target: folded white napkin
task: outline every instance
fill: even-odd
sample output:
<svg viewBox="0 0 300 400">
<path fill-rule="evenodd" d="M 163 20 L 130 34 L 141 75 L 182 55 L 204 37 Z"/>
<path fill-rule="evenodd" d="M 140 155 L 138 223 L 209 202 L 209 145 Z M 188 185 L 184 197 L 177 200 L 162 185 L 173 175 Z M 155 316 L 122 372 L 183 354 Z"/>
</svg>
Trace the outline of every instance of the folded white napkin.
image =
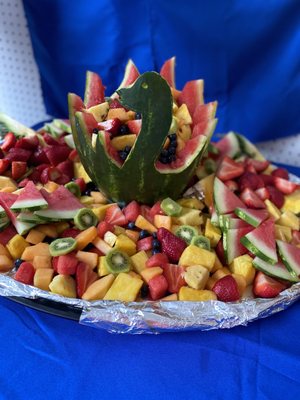
<svg viewBox="0 0 300 400">
<path fill-rule="evenodd" d="M 300 167 L 300 134 L 295 135 L 268 141 L 256 143 L 257 146 L 264 156 L 271 161 L 293 166 Z"/>
</svg>

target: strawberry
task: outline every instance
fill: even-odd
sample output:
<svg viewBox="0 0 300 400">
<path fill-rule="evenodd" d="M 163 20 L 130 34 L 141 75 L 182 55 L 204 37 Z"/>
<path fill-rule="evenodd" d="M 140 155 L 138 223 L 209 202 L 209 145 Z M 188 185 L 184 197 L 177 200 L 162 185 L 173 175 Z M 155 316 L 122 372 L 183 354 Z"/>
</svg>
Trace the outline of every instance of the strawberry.
<svg viewBox="0 0 300 400">
<path fill-rule="evenodd" d="M 13 225 L 10 225 L 2 231 L 0 233 L 0 243 L 5 246 L 10 240 L 13 236 L 14 237 L 17 233 Z"/>
<path fill-rule="evenodd" d="M 267 189 L 269 193 L 271 202 L 274 203 L 277 208 L 281 209 L 284 203 L 284 196 L 279 190 L 272 186 L 266 186 Z"/>
<path fill-rule="evenodd" d="M 10 161 L 6 159 L 0 159 L 0 174 L 2 174 L 8 169 L 10 165 Z"/>
<path fill-rule="evenodd" d="M 121 122 L 118 118 L 114 118 L 98 123 L 98 125 L 100 130 L 105 130 L 103 131 L 109 132 L 114 136 L 118 134 L 120 128 L 122 123 Z"/>
<path fill-rule="evenodd" d="M 30 150 L 26 150 L 21 148 L 11 148 L 8 152 L 5 157 L 5 159 L 9 160 L 10 162 L 15 161 L 28 161 L 32 153 Z"/>
<path fill-rule="evenodd" d="M 271 163 L 267 160 L 257 160 L 250 158 L 248 158 L 246 162 L 247 164 L 253 166 L 255 170 L 257 173 L 262 172 L 267 169 L 270 164 Z"/>
<path fill-rule="evenodd" d="M 113 225 L 109 223 L 106 221 L 100 221 L 97 227 L 97 233 L 99 237 L 103 239 L 106 232 L 110 231 L 111 232 L 115 231 Z"/>
<path fill-rule="evenodd" d="M 82 262 L 79 262 L 77 266 L 76 275 L 76 285 L 77 295 L 80 299 L 88 287 L 88 284 L 91 278 L 92 272 L 93 272 L 90 266 Z"/>
<path fill-rule="evenodd" d="M 59 145 L 59 142 L 48 133 L 46 132 L 43 134 L 43 138 L 46 143 L 47 144 L 52 146 L 53 145 L 55 146 Z"/>
<path fill-rule="evenodd" d="M 44 150 L 45 149 L 40 146 L 39 145 L 35 151 L 34 151 L 29 160 L 33 165 L 39 165 L 45 163 L 45 164 L 49 164 L 49 160 Z"/>
<path fill-rule="evenodd" d="M 274 279 L 260 271 L 256 273 L 256 276 L 253 285 L 253 292 L 256 297 L 269 298 L 273 298 L 279 295 L 280 292 L 287 288 L 287 284 L 284 284 Z"/>
<path fill-rule="evenodd" d="M 271 175 L 275 177 L 278 177 L 289 180 L 289 174 L 287 170 L 283 168 L 277 168 L 271 172 Z"/>
<path fill-rule="evenodd" d="M 265 200 L 270 198 L 270 195 L 268 190 L 266 189 L 268 188 L 260 188 L 256 190 L 255 189 L 255 193 L 262 201 L 266 201 Z"/>
<path fill-rule="evenodd" d="M 98 280 L 99 277 L 97 273 L 93 271 L 91 271 L 87 282 L 87 288 L 93 283 L 97 280 Z"/>
<path fill-rule="evenodd" d="M 127 220 L 127 221 L 132 222 L 136 221 L 137 218 L 140 214 L 140 205 L 135 201 L 131 201 L 122 211 L 125 216 Z"/>
<path fill-rule="evenodd" d="M 59 256 L 58 259 L 56 267 L 59 274 L 70 275 L 72 275 L 76 273 L 77 266 L 78 264 L 78 260 L 75 255 L 75 253 L 70 253 L 68 254 Z"/>
<path fill-rule="evenodd" d="M 259 175 L 262 180 L 263 181 L 265 186 L 273 186 L 274 184 L 274 177 L 271 175 L 265 174 L 261 174 Z"/>
<path fill-rule="evenodd" d="M 281 192 L 285 194 L 290 194 L 294 192 L 299 186 L 299 185 L 295 183 L 280 177 L 275 176 L 274 179 L 274 184 L 277 189 Z"/>
<path fill-rule="evenodd" d="M 256 193 L 252 190 L 246 187 L 240 195 L 241 200 L 247 205 L 247 207 L 255 209 L 265 208 L 265 204 L 264 203 Z"/>
<path fill-rule="evenodd" d="M 74 176 L 74 165 L 72 161 L 68 159 L 58 164 L 56 167 L 60 172 L 62 175 L 66 175 L 69 179 L 70 182 Z"/>
<path fill-rule="evenodd" d="M 73 149 L 70 153 L 68 158 L 73 162 L 78 162 L 80 161 L 78 153 L 76 149 Z"/>
<path fill-rule="evenodd" d="M 263 181 L 260 176 L 252 172 L 249 172 L 247 171 L 240 177 L 238 181 L 239 185 L 239 189 L 241 192 L 246 188 L 250 189 L 255 190 L 261 187 L 263 187 L 265 186 Z"/>
<path fill-rule="evenodd" d="M 180 257 L 187 245 L 185 241 L 171 233 L 170 231 L 164 228 L 159 228 L 157 232 L 157 235 L 158 239 L 161 243 L 163 253 L 165 253 L 171 263 L 177 263 Z"/>
<path fill-rule="evenodd" d="M 216 174 L 217 177 L 223 181 L 236 178 L 240 176 L 244 173 L 244 166 L 241 164 L 236 162 L 229 157 L 225 156 L 219 165 Z"/>
<path fill-rule="evenodd" d="M 19 282 L 26 284 L 31 285 L 33 284 L 33 280 L 35 272 L 35 270 L 33 266 L 30 262 L 23 262 L 20 266 L 16 273 L 14 278 Z"/>
<path fill-rule="evenodd" d="M 54 146 L 49 146 L 44 149 L 47 156 L 51 164 L 55 166 L 60 163 L 66 160 L 70 154 L 71 150 L 68 146 L 60 145 L 52 145 Z"/>
<path fill-rule="evenodd" d="M 69 176 L 68 176 L 64 174 L 61 175 L 57 178 L 56 178 L 55 182 L 60 185 L 64 185 L 68 183 L 69 181 L 70 183 L 70 179 Z"/>
<path fill-rule="evenodd" d="M 59 257 L 60 256 L 56 256 L 52 257 L 52 267 L 55 272 L 57 272 L 57 268 Z"/>
<path fill-rule="evenodd" d="M 14 147 L 18 148 L 22 148 L 28 150 L 36 150 L 39 144 L 39 140 L 37 136 L 27 136 L 29 137 L 24 137 L 18 140 L 15 145 Z"/>
<path fill-rule="evenodd" d="M 128 222 L 125 216 L 122 211 L 118 205 L 113 205 L 108 208 L 107 209 L 106 211 L 104 220 L 110 224 L 114 226 L 114 225 L 118 225 L 122 226 L 127 224 Z"/>
<path fill-rule="evenodd" d="M 1 146 L 0 147 L 3 151 L 7 152 L 9 149 L 13 148 L 16 143 L 17 140 L 15 136 L 12 132 L 8 132 L 4 137 L 4 139 Z"/>
<path fill-rule="evenodd" d="M 150 296 L 152 300 L 157 300 L 161 298 L 166 294 L 168 287 L 168 283 L 166 279 L 163 275 L 158 275 L 150 279 L 148 283 Z"/>
<path fill-rule="evenodd" d="M 184 273 L 185 271 L 183 267 L 181 266 L 167 263 L 162 265 L 163 270 L 164 270 L 163 274 L 166 279 L 168 283 L 168 292 L 173 293 L 178 293 L 181 287 L 185 285 L 186 283 L 184 279 Z"/>
<path fill-rule="evenodd" d="M 223 245 L 223 241 L 221 239 L 217 244 L 217 245 L 215 249 L 216 252 L 218 257 L 223 265 L 226 265 L 226 260 L 225 253 Z"/>
<path fill-rule="evenodd" d="M 257 174 L 257 172 L 253 165 L 248 163 L 247 162 L 245 169 L 246 172 L 248 172 L 252 173 Z"/>
<path fill-rule="evenodd" d="M 137 246 L 137 251 L 143 251 L 141 250 L 147 251 L 152 249 L 152 237 L 150 236 L 139 240 L 138 239 Z"/>
<path fill-rule="evenodd" d="M 79 229 L 73 228 L 68 228 L 64 230 L 61 235 L 62 238 L 69 237 L 76 238 L 76 237 L 81 231 Z"/>
<path fill-rule="evenodd" d="M 237 191 L 238 189 L 238 185 L 236 181 L 229 179 L 231 180 L 224 181 L 225 185 L 233 192 Z"/>
<path fill-rule="evenodd" d="M 161 267 L 165 264 L 168 263 L 168 259 L 166 255 L 163 253 L 159 253 L 152 255 L 146 262 L 146 267 L 154 267 L 158 266 Z"/>
<path fill-rule="evenodd" d="M 212 289 L 213 292 L 217 295 L 218 299 L 219 300 L 225 302 L 231 302 L 236 301 L 240 299 L 240 294 L 238 288 L 237 282 L 235 280 L 232 276 L 233 275 L 226 275 L 217 281 L 214 285 Z"/>
<path fill-rule="evenodd" d="M 292 230 L 292 239 L 291 244 L 298 245 L 300 245 L 300 231 L 294 230 Z"/>
<path fill-rule="evenodd" d="M 23 161 L 13 161 L 11 167 L 12 174 L 12 178 L 15 180 L 17 180 L 23 176 L 26 172 L 27 168 L 27 163 Z"/>
</svg>

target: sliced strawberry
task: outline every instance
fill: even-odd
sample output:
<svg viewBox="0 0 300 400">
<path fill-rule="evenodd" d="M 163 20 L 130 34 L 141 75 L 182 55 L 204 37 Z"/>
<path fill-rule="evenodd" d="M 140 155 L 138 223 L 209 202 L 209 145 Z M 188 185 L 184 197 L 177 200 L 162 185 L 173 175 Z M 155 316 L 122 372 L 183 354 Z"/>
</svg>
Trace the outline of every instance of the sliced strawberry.
<svg viewBox="0 0 300 400">
<path fill-rule="evenodd" d="M 7 152 L 9 149 L 13 148 L 16 143 L 17 140 L 15 136 L 12 132 L 8 132 L 4 137 L 4 139 L 2 145 L 0 147 L 3 151 Z"/>
<path fill-rule="evenodd" d="M 149 212 L 149 216 L 153 222 L 153 220 L 155 215 L 165 215 L 165 214 L 161 208 L 161 201 L 158 201 L 152 206 Z"/>
<path fill-rule="evenodd" d="M 87 287 L 85 288 L 87 288 L 93 283 L 97 280 L 98 280 L 99 277 L 97 273 L 93 271 L 91 271 L 87 282 Z"/>
<path fill-rule="evenodd" d="M 114 226 L 106 221 L 105 220 L 100 222 L 99 223 L 97 227 L 97 233 L 99 237 L 103 239 L 106 232 L 109 232 L 107 231 L 113 232 L 114 230 Z"/>
<path fill-rule="evenodd" d="M 253 191 L 261 187 L 263 187 L 265 186 L 263 181 L 260 176 L 254 173 L 246 171 L 238 180 L 239 186 L 239 190 L 242 192 L 245 188 L 252 189 Z"/>
<path fill-rule="evenodd" d="M 223 245 L 223 241 L 221 240 L 219 240 L 215 249 L 216 253 L 222 264 L 222 265 L 226 265 L 226 260 L 225 253 Z"/>
<path fill-rule="evenodd" d="M 59 145 L 59 142 L 48 133 L 46 131 L 43 135 L 43 138 L 44 140 L 47 144 L 52 146 L 52 145 L 56 146 Z"/>
<path fill-rule="evenodd" d="M 5 159 L 9 160 L 10 162 L 15 161 L 28 161 L 32 153 L 30 150 L 26 150 L 21 148 L 11 148 L 8 152 L 5 157 Z"/>
<path fill-rule="evenodd" d="M 98 122 L 99 130 L 104 130 L 111 133 L 113 137 L 114 136 L 117 135 L 122 124 L 122 122 L 117 118 L 113 118 L 99 123 Z"/>
<path fill-rule="evenodd" d="M 275 204 L 277 208 L 281 209 L 284 203 L 284 195 L 276 188 L 272 186 L 268 186 L 266 187 L 270 195 L 270 201 Z"/>
<path fill-rule="evenodd" d="M 45 148 L 45 151 L 48 158 L 51 164 L 55 166 L 60 163 L 66 160 L 70 154 L 71 150 L 68 146 L 57 145 L 55 146 L 49 146 Z"/>
<path fill-rule="evenodd" d="M 93 272 L 90 266 L 82 262 L 79 262 L 77 266 L 76 275 L 76 285 L 77 295 L 80 299 L 88 287 L 88 283 L 90 279 L 92 272 Z"/>
<path fill-rule="evenodd" d="M 152 236 L 148 237 L 138 240 L 137 245 L 137 251 L 147 251 L 152 249 Z"/>
<path fill-rule="evenodd" d="M 68 228 L 64 230 L 61 235 L 62 238 L 67 237 L 71 237 L 75 239 L 77 235 L 81 232 L 79 229 L 73 228 Z"/>
<path fill-rule="evenodd" d="M 241 164 L 236 162 L 229 157 L 225 156 L 219 165 L 216 173 L 217 177 L 223 181 L 236 178 L 240 176 L 244 173 L 244 166 Z"/>
<path fill-rule="evenodd" d="M 253 285 L 253 292 L 256 297 L 267 298 L 273 298 L 279 295 L 280 292 L 287 288 L 287 284 L 284 284 L 274 279 L 260 271 L 256 273 L 256 276 Z"/>
<path fill-rule="evenodd" d="M 264 203 L 256 193 L 252 190 L 246 187 L 240 195 L 241 200 L 247 205 L 247 207 L 255 209 L 265 208 L 266 207 Z"/>
<path fill-rule="evenodd" d="M 233 180 L 229 179 L 231 180 L 224 181 L 225 185 L 233 192 L 237 191 L 239 187 L 238 186 L 237 182 Z"/>
<path fill-rule="evenodd" d="M 60 274 L 68 275 L 72 275 L 76 273 L 77 266 L 78 264 L 78 260 L 75 255 L 75 253 L 70 253 L 68 254 L 59 256 L 58 259 L 56 269 L 57 267 L 57 272 Z"/>
<path fill-rule="evenodd" d="M 78 153 L 76 149 L 74 149 L 70 152 L 69 157 L 69 159 L 73 162 L 79 162 L 80 160 Z"/>
<path fill-rule="evenodd" d="M 171 263 L 177 263 L 180 257 L 187 245 L 185 241 L 182 239 L 176 236 L 166 229 L 164 228 L 159 228 L 157 232 L 157 236 L 159 241 L 161 242 L 163 253 L 165 253 Z"/>
<path fill-rule="evenodd" d="M 69 178 L 69 182 L 74 176 L 74 165 L 72 161 L 68 159 L 64 161 L 58 164 L 57 164 L 56 168 L 59 170 L 62 175 L 65 175 Z"/>
<path fill-rule="evenodd" d="M 299 186 L 299 185 L 286 179 L 275 176 L 274 179 L 274 184 L 277 189 L 281 192 L 285 194 L 290 194 L 294 192 Z"/>
<path fill-rule="evenodd" d="M 168 291 L 171 293 L 178 293 L 181 287 L 185 285 L 186 285 L 186 283 L 184 279 L 184 273 L 185 271 L 183 267 L 178 265 L 172 264 L 167 264 L 169 263 L 161 265 L 164 271 L 163 274 L 165 277 L 168 283 Z"/>
<path fill-rule="evenodd" d="M 269 192 L 267 188 L 260 188 L 256 190 L 255 189 L 255 193 L 262 201 L 266 201 L 265 200 L 270 198 L 270 196 Z"/>
<path fill-rule="evenodd" d="M 151 279 L 150 280 L 148 284 L 149 286 L 149 290 L 150 296 L 152 300 L 157 300 L 161 298 L 166 294 L 168 287 L 168 283 L 166 279 L 163 275 L 160 275 L 156 276 Z"/>
<path fill-rule="evenodd" d="M 146 267 L 154 267 L 158 266 L 161 267 L 165 264 L 168 263 L 168 259 L 166 255 L 163 253 L 159 253 L 152 255 L 146 262 Z"/>
<path fill-rule="evenodd" d="M 253 166 L 255 170 L 257 173 L 262 172 L 267 169 L 270 164 L 271 163 L 267 160 L 257 160 L 250 158 L 247 159 L 247 164 Z"/>
<path fill-rule="evenodd" d="M 259 175 L 262 180 L 263 181 L 265 186 L 270 186 L 274 185 L 274 177 L 271 175 L 265 174 L 261 174 Z"/>
<path fill-rule="evenodd" d="M 30 262 L 23 262 L 20 266 L 16 273 L 14 277 L 17 281 L 25 284 L 32 285 L 35 272 L 35 270 L 33 266 Z"/>
<path fill-rule="evenodd" d="M 116 225 L 122 226 L 127 224 L 128 222 L 125 216 L 122 211 L 118 205 L 113 205 L 108 208 L 107 208 L 104 220 L 113 226 Z"/>
<path fill-rule="evenodd" d="M 245 169 L 246 172 L 248 172 L 252 173 L 257 174 L 257 172 L 255 168 L 252 164 L 247 163 Z"/>
<path fill-rule="evenodd" d="M 6 159 L 0 159 L 0 174 L 2 174 L 8 169 L 10 165 L 10 161 Z"/>
<path fill-rule="evenodd" d="M 140 214 L 140 206 L 136 201 L 132 201 L 122 210 L 128 222 L 134 222 Z"/>
<path fill-rule="evenodd" d="M 11 167 L 12 174 L 12 178 L 15 180 L 17 180 L 23 176 L 26 173 L 27 169 L 27 163 L 23 161 L 13 161 Z"/>
<path fill-rule="evenodd" d="M 35 135 L 33 136 L 23 137 L 17 141 L 14 147 L 18 148 L 22 148 L 28 150 L 36 150 L 36 149 L 39 145 L 39 140 L 37 136 Z"/>
<path fill-rule="evenodd" d="M 56 178 L 55 182 L 60 185 L 64 185 L 70 182 L 70 180 L 69 176 L 65 175 L 66 174 L 62 174 L 57 178 Z"/>
<path fill-rule="evenodd" d="M 271 172 L 271 175 L 275 177 L 278 177 L 289 180 L 289 175 L 288 171 L 284 168 L 277 168 Z"/>
<path fill-rule="evenodd" d="M 236 280 L 231 276 L 233 275 L 226 275 L 217 281 L 214 285 L 212 289 L 217 296 L 219 301 L 227 302 L 231 302 L 239 300 L 240 296 L 239 290 L 238 287 Z"/>
<path fill-rule="evenodd" d="M 45 149 L 40 146 L 38 146 L 38 148 L 34 151 L 29 160 L 29 162 L 33 164 L 33 165 L 48 164 L 49 164 L 49 160 L 44 150 Z"/>
</svg>

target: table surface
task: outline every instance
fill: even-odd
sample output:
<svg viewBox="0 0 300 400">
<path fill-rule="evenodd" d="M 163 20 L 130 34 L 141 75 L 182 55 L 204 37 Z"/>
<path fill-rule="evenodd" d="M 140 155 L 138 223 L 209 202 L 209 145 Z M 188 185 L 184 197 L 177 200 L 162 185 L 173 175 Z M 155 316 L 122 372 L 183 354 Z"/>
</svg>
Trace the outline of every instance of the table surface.
<svg viewBox="0 0 300 400">
<path fill-rule="evenodd" d="M 299 317 L 300 302 L 296 303 L 286 310 L 268 318 L 256 321 L 248 325 L 226 330 L 161 334 L 157 335 L 116 335 L 82 325 L 76 322 L 54 316 L 28 308 L 4 298 L 0 298 L 1 327 L 0 332 L 0 400 L 37 399 L 166 399 L 283 399 L 300 399 L 300 348 L 299 341 L 300 321 Z"/>
</svg>

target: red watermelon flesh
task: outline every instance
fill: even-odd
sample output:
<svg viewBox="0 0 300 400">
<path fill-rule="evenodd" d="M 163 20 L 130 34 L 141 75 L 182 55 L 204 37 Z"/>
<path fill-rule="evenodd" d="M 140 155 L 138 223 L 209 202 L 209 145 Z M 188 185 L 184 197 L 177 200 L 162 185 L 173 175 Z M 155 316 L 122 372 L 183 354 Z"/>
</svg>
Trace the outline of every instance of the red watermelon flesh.
<svg viewBox="0 0 300 400">
<path fill-rule="evenodd" d="M 127 87 L 134 83 L 136 80 L 140 75 L 140 74 L 137 68 L 132 60 L 130 59 L 127 63 L 125 70 L 125 73 L 122 81 L 120 85 L 117 90 Z M 111 98 L 115 98 L 119 96 L 118 95 L 116 92 L 111 96 Z"/>
<path fill-rule="evenodd" d="M 33 209 L 41 208 L 45 208 L 49 205 L 36 187 L 32 181 L 28 181 L 22 192 L 18 196 L 15 202 L 11 205 L 11 210 L 17 210 L 15 211 L 26 209 L 30 210 Z"/>
<path fill-rule="evenodd" d="M 136 119 L 138 120 L 129 120 L 127 123 L 127 125 L 131 133 L 138 135 L 140 132 L 142 125 L 142 120 L 140 119 Z"/>
<path fill-rule="evenodd" d="M 196 80 L 188 81 L 185 85 L 178 99 L 179 106 L 180 105 L 184 103 L 186 104 L 191 115 L 193 115 L 195 111 L 197 106 L 204 103 L 203 96 L 203 84 L 204 86 L 203 80 L 200 79 Z"/>
<path fill-rule="evenodd" d="M 104 97 L 104 93 L 105 89 L 103 85 L 102 81 L 99 75 L 96 73 L 89 71 L 87 71 L 86 78 L 86 85 L 84 99 L 84 103 L 87 109 L 88 108 L 104 102 L 105 101 Z"/>
<path fill-rule="evenodd" d="M 214 181 L 214 200 L 216 209 L 219 214 L 228 214 L 233 212 L 237 208 L 245 208 L 245 205 L 220 179 L 216 177 Z"/>
<path fill-rule="evenodd" d="M 175 67 L 175 57 L 173 57 L 165 61 L 160 71 L 160 75 L 166 80 L 171 87 L 175 88 L 175 75 L 174 71 Z"/>
<path fill-rule="evenodd" d="M 13 225 L 10 225 L 2 231 L 0 233 L 0 244 L 4 245 L 5 246 L 10 240 L 13 237 L 17 234 L 17 232 L 14 227 Z"/>
<path fill-rule="evenodd" d="M 201 122 L 210 119 L 214 118 L 215 116 L 217 105 L 217 101 L 216 101 L 205 104 L 201 104 L 197 105 L 193 114 L 193 125 L 196 125 Z"/>
</svg>

